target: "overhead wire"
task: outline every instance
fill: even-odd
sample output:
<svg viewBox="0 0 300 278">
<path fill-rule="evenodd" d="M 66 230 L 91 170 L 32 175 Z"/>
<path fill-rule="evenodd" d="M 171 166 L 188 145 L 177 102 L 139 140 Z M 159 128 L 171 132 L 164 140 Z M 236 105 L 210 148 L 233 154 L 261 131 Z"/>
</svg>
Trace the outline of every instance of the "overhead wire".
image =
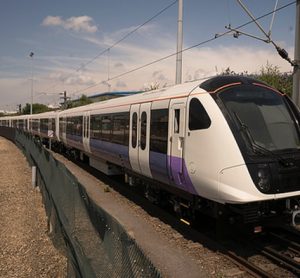
<svg viewBox="0 0 300 278">
<path fill-rule="evenodd" d="M 109 53 L 110 50 L 115 47 L 119 44 L 125 40 L 140 29 L 159 16 L 178 2 L 178 0 L 175 0 L 152 16 L 144 22 L 129 32 L 127 33 L 121 38 L 108 47 L 86 62 L 82 64 L 65 77 L 63 78 L 62 82 L 63 82 L 76 73 L 74 72 L 77 72 L 84 68 L 88 65 L 92 63 L 101 56 L 105 54 L 107 52 Z"/>
<path fill-rule="evenodd" d="M 78 71 L 94 61 L 108 51 L 123 41 L 137 31 L 157 17 L 178 2 L 178 0 L 175 0 L 163 9 L 131 31 L 129 32 L 120 39 L 88 61 L 74 71 Z M 99 85 L 103 84 L 107 84 L 108 81 L 114 80 L 147 67 L 177 55 L 177 51 L 168 55 L 155 60 L 138 67 L 132 69 L 128 71 L 101 81 L 97 83 L 80 90 L 73 92 L 72 95 L 76 95 L 80 92 L 84 92 Z M 276 12 L 286 8 L 296 3 L 296 1 L 293 1 L 271 11 L 265 14 L 238 26 L 234 29 L 240 29 L 252 23 L 256 20 L 256 21 L 266 17 L 275 13 Z M 181 51 L 185 52 L 211 42 L 215 40 L 231 33 L 233 31 L 229 30 L 219 34 L 215 34 L 214 37 L 208 39 L 196 44 L 186 48 Z M 65 80 L 75 73 L 73 73 L 63 79 Z M 51 88 L 56 86 L 54 84 Z"/>
<path fill-rule="evenodd" d="M 165 60 L 174 56 L 177 55 L 177 51 L 168 55 L 155 60 L 141 66 L 135 68 L 128 71 L 112 77 L 108 80 L 104 81 L 104 80 L 100 81 L 100 82 L 77 91 L 74 94 L 81 92 L 83 92 L 100 85 L 112 80 L 117 79 L 124 76 L 137 71 L 145 68 L 152 65 Z M 256 21 L 264 18 L 276 12 L 286 8 L 296 3 L 296 1 L 294 1 L 287 4 L 273 10 L 272 11 L 265 14 L 247 22 L 236 27 L 233 29 L 240 29 Z M 232 33 L 232 30 L 228 30 L 220 34 L 215 34 L 215 36 L 196 44 L 186 48 L 181 51 L 185 52 L 211 42 L 222 37 L 231 33 Z"/>
</svg>

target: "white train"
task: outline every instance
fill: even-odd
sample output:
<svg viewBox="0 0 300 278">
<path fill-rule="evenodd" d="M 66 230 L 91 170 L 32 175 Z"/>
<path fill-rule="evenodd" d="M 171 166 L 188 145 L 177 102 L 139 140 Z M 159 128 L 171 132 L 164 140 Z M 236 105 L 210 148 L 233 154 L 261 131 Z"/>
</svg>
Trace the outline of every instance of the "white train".
<svg viewBox="0 0 300 278">
<path fill-rule="evenodd" d="M 294 225 L 299 223 L 300 179 L 300 117 L 299 110 L 287 96 L 259 81 L 241 76 L 218 76 L 201 82 L 197 81 L 127 97 L 118 98 L 58 112 L 0 118 L 0 125 L 17 128 L 44 138 L 52 138 L 53 142 L 60 143 L 82 158 L 87 158 L 92 166 L 108 174 L 125 174 L 131 186 L 138 183 L 145 185 L 147 198 L 157 202 L 168 201 L 182 217 L 192 216 L 199 211 L 211 215 L 245 223 L 258 223 L 267 219 L 278 219 L 287 215 L 291 216 L 290 220 Z"/>
</svg>

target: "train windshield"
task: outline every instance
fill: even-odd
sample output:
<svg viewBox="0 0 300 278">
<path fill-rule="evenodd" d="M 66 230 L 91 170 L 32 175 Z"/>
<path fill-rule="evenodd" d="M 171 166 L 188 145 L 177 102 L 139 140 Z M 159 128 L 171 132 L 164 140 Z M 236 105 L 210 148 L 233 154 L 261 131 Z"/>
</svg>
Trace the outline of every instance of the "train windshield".
<svg viewBox="0 0 300 278">
<path fill-rule="evenodd" d="M 251 146 L 255 145 L 271 151 L 300 150 L 299 127 L 285 101 L 283 96 L 275 92 L 270 89 L 254 85 L 241 85 L 239 86 L 231 87 L 219 93 L 219 96 L 227 109 L 229 113 L 239 127 L 240 131 L 246 134 L 246 137 Z"/>
</svg>

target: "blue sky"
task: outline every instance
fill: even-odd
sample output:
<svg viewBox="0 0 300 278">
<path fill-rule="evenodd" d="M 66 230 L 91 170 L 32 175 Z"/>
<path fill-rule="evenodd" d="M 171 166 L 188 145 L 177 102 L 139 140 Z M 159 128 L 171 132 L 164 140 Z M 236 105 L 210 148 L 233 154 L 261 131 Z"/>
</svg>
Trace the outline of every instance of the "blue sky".
<svg viewBox="0 0 300 278">
<path fill-rule="evenodd" d="M 93 59 L 108 47 L 174 1 L 170 0 L 132 0 L 128 1 L 114 0 L 99 1 L 93 0 L 29 0 L 25 1 L 13 0 L 2 0 L 0 12 L 0 110 L 13 110 L 19 102 L 23 105 L 30 101 L 31 85 L 31 66 L 34 78 L 34 102 L 54 104 L 59 102 L 59 94 L 66 89 L 69 96 L 76 98 L 82 94 L 90 94 L 108 91 L 107 78 L 112 78 L 109 82 L 112 90 L 138 90 L 157 82 L 160 86 L 174 84 L 175 74 L 175 56 L 133 73 L 115 79 L 118 75 L 175 52 L 176 48 L 176 39 L 177 3 L 122 42 L 105 54 Z M 279 67 L 283 71 L 291 71 L 290 65 L 279 57 L 272 45 L 243 36 L 236 39 L 229 35 L 183 53 L 183 82 L 219 73 L 228 67 L 238 72 L 244 71 L 256 72 L 268 62 Z M 234 27 L 249 21 L 250 19 L 235 0 L 184 0 L 184 48 L 212 38 L 215 34 L 225 32 L 224 26 L 230 24 Z M 287 51 L 292 59 L 294 55 L 295 4 L 276 13 L 272 31 L 272 39 Z M 276 0 L 242 0 L 255 16 L 260 16 L 273 10 Z M 252 24 L 241 30 L 261 37 L 264 35 Z M 269 31 L 271 15 L 260 21 L 265 30 Z M 278 8 L 294 1 L 292 0 L 278 0 Z M 34 52 L 33 59 L 29 58 L 30 51 Z"/>
</svg>

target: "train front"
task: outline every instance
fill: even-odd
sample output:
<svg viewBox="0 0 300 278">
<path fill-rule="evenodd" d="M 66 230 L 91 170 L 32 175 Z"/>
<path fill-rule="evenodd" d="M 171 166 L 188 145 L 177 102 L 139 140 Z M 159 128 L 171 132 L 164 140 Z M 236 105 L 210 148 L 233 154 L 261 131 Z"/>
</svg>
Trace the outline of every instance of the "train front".
<svg viewBox="0 0 300 278">
<path fill-rule="evenodd" d="M 260 197 L 257 201 L 253 200 L 244 206 L 236 205 L 235 209 L 240 209 L 246 222 L 256 221 L 265 218 L 283 218 L 287 216 L 290 222 L 294 225 L 300 224 L 300 130 L 299 126 L 300 118 L 299 110 L 287 96 L 259 81 L 244 77 L 227 77 L 212 79 L 200 86 L 210 92 L 221 110 L 233 134 L 252 180 L 261 197 L 263 193 L 264 198 Z M 237 174 L 233 179 L 238 180 Z"/>
</svg>

